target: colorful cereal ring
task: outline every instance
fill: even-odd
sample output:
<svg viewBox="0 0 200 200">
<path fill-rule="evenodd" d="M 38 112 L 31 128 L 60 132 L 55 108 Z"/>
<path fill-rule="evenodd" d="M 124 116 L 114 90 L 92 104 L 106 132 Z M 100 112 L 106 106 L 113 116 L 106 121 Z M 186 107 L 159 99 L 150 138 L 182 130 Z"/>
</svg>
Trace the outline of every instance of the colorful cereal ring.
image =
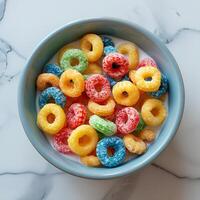
<svg viewBox="0 0 200 200">
<path fill-rule="evenodd" d="M 104 55 L 107 55 L 111 53 L 115 53 L 117 50 L 115 47 L 111 46 L 107 46 L 105 47 L 104 48 Z"/>
<path fill-rule="evenodd" d="M 114 47 L 115 46 L 111 38 L 107 36 L 103 35 L 101 35 L 101 38 L 103 42 L 104 47 L 110 46 Z"/>
<path fill-rule="evenodd" d="M 54 64 L 49 64 L 45 65 L 45 66 L 43 70 L 44 73 L 51 73 L 59 77 L 63 72 L 63 71 L 58 65 Z"/>
</svg>

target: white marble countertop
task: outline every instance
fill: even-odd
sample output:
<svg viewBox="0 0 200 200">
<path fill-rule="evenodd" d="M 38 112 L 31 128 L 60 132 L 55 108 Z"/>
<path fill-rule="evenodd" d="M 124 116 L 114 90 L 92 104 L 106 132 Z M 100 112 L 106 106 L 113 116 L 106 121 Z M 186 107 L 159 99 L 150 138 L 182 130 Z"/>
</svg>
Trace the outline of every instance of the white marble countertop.
<svg viewBox="0 0 200 200">
<path fill-rule="evenodd" d="M 67 0 L 12 0 L 0 0 L 0 104 L 1 108 L 0 117 L 0 200 L 53 200 L 57 199 L 84 200 L 116 200 L 120 199 L 179 200 L 200 200 L 200 127 L 199 123 L 200 115 L 200 92 L 199 88 L 200 82 L 199 54 L 200 50 L 200 0 L 168 0 L 164 1 L 156 0 L 125 0 L 121 1 L 111 0 L 103 0 L 99 1 L 89 0 L 80 1 L 76 0 L 71 1 Z M 47 34 L 62 25 L 72 20 L 91 17 L 101 17 L 103 16 L 111 16 L 125 19 L 139 24 L 155 34 L 164 41 L 175 57 L 181 69 L 185 84 L 186 98 L 185 111 L 181 125 L 174 139 L 165 151 L 156 159 L 152 165 L 130 176 L 119 179 L 104 181 L 97 181 L 81 179 L 64 173 L 55 168 L 45 161 L 35 150 L 26 137 L 21 125 L 18 114 L 16 97 L 19 77 L 27 58 L 31 53 L 35 45 Z"/>
</svg>

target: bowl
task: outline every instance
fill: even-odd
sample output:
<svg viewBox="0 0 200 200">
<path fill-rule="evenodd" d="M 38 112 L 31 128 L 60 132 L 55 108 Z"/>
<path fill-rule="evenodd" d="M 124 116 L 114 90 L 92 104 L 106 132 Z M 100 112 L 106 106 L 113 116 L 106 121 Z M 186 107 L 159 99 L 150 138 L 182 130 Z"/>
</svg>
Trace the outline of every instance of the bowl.
<svg viewBox="0 0 200 200">
<path fill-rule="evenodd" d="M 85 178 L 98 179 L 107 179 L 114 178 L 126 175 L 136 171 L 149 164 L 164 150 L 172 139 L 176 132 L 181 120 L 184 107 L 184 87 L 182 77 L 180 71 L 176 62 L 172 55 L 164 44 L 154 35 L 143 28 L 135 24 L 117 19 L 109 18 L 95 18 L 75 21 L 67 24 L 50 34 L 39 43 L 28 60 L 22 74 L 18 90 L 18 107 L 20 119 L 26 134 L 32 144 L 35 148 L 45 159 L 56 167 L 70 174 Z M 64 44 L 69 43 L 80 38 L 87 33 L 106 34 L 121 38 L 135 43 L 155 60 L 163 73 L 167 75 L 169 82 L 168 115 L 160 131 L 160 134 L 145 154 L 129 161 L 123 165 L 113 168 L 90 168 L 82 165 L 63 156 L 52 148 L 52 147 L 45 136 L 38 127 L 36 123 L 36 118 L 37 116 L 35 98 L 36 94 L 35 84 L 37 76 L 41 73 L 43 67 L 49 60 Z"/>
</svg>

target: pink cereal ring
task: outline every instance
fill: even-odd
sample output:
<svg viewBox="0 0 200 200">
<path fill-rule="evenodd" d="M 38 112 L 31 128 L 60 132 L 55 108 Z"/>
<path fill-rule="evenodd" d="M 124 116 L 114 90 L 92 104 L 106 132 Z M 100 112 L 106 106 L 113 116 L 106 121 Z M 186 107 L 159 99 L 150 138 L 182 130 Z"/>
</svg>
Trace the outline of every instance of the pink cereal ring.
<svg viewBox="0 0 200 200">
<path fill-rule="evenodd" d="M 129 63 L 127 58 L 121 54 L 117 53 L 110 53 L 110 54 L 105 57 L 104 57 L 102 65 L 103 71 L 109 75 L 111 77 L 115 79 L 119 79 L 123 77 L 124 75 L 128 73 L 129 67 Z"/>
<path fill-rule="evenodd" d="M 53 136 L 53 145 L 57 151 L 62 152 L 60 153 L 66 154 L 71 153 L 71 151 L 68 145 L 68 142 L 67 141 L 72 131 L 71 129 L 65 127 L 61 129 L 58 133 Z"/>
<path fill-rule="evenodd" d="M 90 99 L 97 103 L 100 103 L 106 100 L 110 97 L 111 91 L 110 84 L 108 80 L 103 76 L 99 74 L 96 74 L 91 76 L 85 81 L 85 85 L 86 93 Z"/>
<path fill-rule="evenodd" d="M 138 111 L 135 108 L 131 107 L 125 107 L 118 112 L 116 116 L 116 120 L 115 122 L 117 126 L 118 131 L 123 134 L 127 134 L 132 132 L 136 129 L 140 119 Z"/>
<path fill-rule="evenodd" d="M 143 59 L 142 59 L 139 64 L 136 68 L 137 69 L 141 68 L 140 67 L 150 66 L 154 67 L 158 67 L 157 66 L 156 62 L 151 58 L 147 57 Z"/>
<path fill-rule="evenodd" d="M 73 103 L 75 104 L 72 104 L 69 108 L 67 112 L 67 120 L 68 126 L 72 129 L 73 129 L 79 126 L 85 122 L 87 115 L 86 107 L 82 104 L 78 103 Z"/>
</svg>

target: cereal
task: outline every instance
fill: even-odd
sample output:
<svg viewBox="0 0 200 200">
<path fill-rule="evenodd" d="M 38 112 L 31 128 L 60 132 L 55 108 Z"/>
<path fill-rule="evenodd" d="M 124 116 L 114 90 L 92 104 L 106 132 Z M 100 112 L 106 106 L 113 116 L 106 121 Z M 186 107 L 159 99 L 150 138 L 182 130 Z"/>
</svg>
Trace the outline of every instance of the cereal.
<svg viewBox="0 0 200 200">
<path fill-rule="evenodd" d="M 102 73 L 102 69 L 98 64 L 94 63 L 89 63 L 88 67 L 87 68 L 84 72 L 83 74 L 86 75 L 97 74 L 101 74 Z"/>
<path fill-rule="evenodd" d="M 85 35 L 81 40 L 80 43 L 81 48 L 85 53 L 89 62 L 95 62 L 102 56 L 103 52 L 103 43 L 101 39 L 98 35 L 94 34 L 89 34 Z"/>
<path fill-rule="evenodd" d="M 83 51 L 82 51 L 79 49 L 69 49 L 71 50 L 67 50 L 63 55 L 60 62 L 61 64 L 62 69 L 64 70 L 71 69 L 79 71 L 77 72 L 82 72 L 86 69 L 88 65 L 88 61 L 86 56 Z"/>
<path fill-rule="evenodd" d="M 157 68 L 149 66 L 145 66 L 147 67 L 142 67 L 137 70 L 135 74 L 135 78 L 137 87 L 141 90 L 147 92 L 153 92 L 158 90 L 160 86 L 161 82 L 161 74 L 159 70 Z M 151 78 L 151 80 L 146 80 L 149 78 Z"/>
<path fill-rule="evenodd" d="M 138 136 L 140 136 L 138 137 L 147 142 L 151 142 L 155 139 L 156 135 L 155 132 L 151 131 L 153 130 L 145 129 L 146 130 L 142 130 L 139 134 Z"/>
<path fill-rule="evenodd" d="M 68 139 L 68 144 L 72 152 L 73 152 L 76 154 L 81 156 L 85 156 L 91 153 L 95 148 L 97 144 L 98 140 L 98 136 L 95 130 L 89 125 L 82 125 L 73 130 L 69 138 Z"/>
<path fill-rule="evenodd" d="M 112 89 L 112 93 L 115 100 L 118 104 L 126 106 L 132 106 L 138 102 L 140 95 L 139 91 L 135 85 L 129 81 L 121 81 L 114 85 Z"/>
<path fill-rule="evenodd" d="M 140 67 L 144 67 L 148 66 L 157 67 L 157 65 L 155 61 L 151 58 L 147 57 L 147 58 L 142 59 L 136 69 L 139 69 Z"/>
<path fill-rule="evenodd" d="M 97 74 L 90 76 L 85 82 L 85 87 L 86 93 L 90 99 L 94 101 L 95 102 L 99 103 L 104 101 L 109 98 L 109 97 L 111 93 L 110 85 L 108 80 L 103 76 L 98 74 Z"/>
<path fill-rule="evenodd" d="M 93 128 L 107 136 L 110 136 L 115 134 L 117 130 L 116 124 L 111 121 L 104 119 L 96 115 L 92 115 L 90 118 L 89 123 Z"/>
<path fill-rule="evenodd" d="M 109 76 L 113 78 L 118 79 L 122 78 L 124 75 L 128 73 L 128 65 L 129 67 L 128 59 L 124 56 L 122 54 L 116 53 L 110 53 L 110 54 L 104 57 L 102 65 L 103 69 L 103 71 L 109 75 Z"/>
<path fill-rule="evenodd" d="M 114 113 L 115 105 L 116 105 L 114 100 L 111 98 L 110 98 L 103 104 L 102 105 L 92 101 L 93 100 L 89 100 L 88 105 L 88 109 L 93 113 L 100 116 L 108 116 L 113 114 Z"/>
<path fill-rule="evenodd" d="M 53 145 L 57 151 L 61 152 L 59 153 L 67 154 L 71 153 L 71 151 L 68 145 L 68 142 L 67 141 L 72 131 L 72 130 L 66 127 L 63 128 L 57 133 L 53 136 Z"/>
<path fill-rule="evenodd" d="M 48 134 L 53 135 L 59 132 L 64 126 L 66 122 L 66 118 L 65 114 L 63 110 L 59 105 L 51 103 L 44 105 L 42 109 L 38 112 L 37 119 L 37 123 L 41 130 Z M 54 120 L 53 122 L 49 122 L 47 118 L 48 118 L 49 115 L 53 115 L 55 119 Z"/>
<path fill-rule="evenodd" d="M 143 119 L 142 120 L 142 116 L 140 112 L 139 114 L 139 122 L 135 131 L 133 132 L 136 134 L 140 133 L 145 127 L 146 125 Z"/>
<path fill-rule="evenodd" d="M 83 75 L 77 71 L 76 70 L 68 69 L 61 75 L 59 85 L 63 93 L 68 96 L 73 97 L 77 97 L 81 95 L 84 90 L 84 84 L 85 86 Z"/>
<path fill-rule="evenodd" d="M 115 53 L 117 51 L 115 47 L 111 46 L 105 46 L 104 49 L 104 55 L 107 55 L 111 53 Z"/>
<path fill-rule="evenodd" d="M 59 78 L 55 75 L 51 73 L 43 73 L 39 75 L 37 79 L 36 86 L 37 84 L 37 88 L 40 92 L 41 91 L 47 88 L 47 87 L 51 87 L 51 86 L 55 87 L 59 87 Z"/>
<path fill-rule="evenodd" d="M 67 118 L 68 126 L 72 129 L 73 129 L 83 124 L 84 124 L 85 121 L 87 116 L 86 108 L 83 104 L 77 103 L 73 103 L 75 104 L 72 104 L 69 108 L 67 112 Z"/>
<path fill-rule="evenodd" d="M 116 121 L 115 122 L 117 126 L 118 131 L 123 134 L 127 134 L 133 132 L 137 127 L 140 119 L 139 114 L 135 108 L 131 107 L 126 107 L 117 112 L 116 119 Z"/>
<path fill-rule="evenodd" d="M 110 46 L 114 47 L 115 46 L 111 38 L 107 36 L 103 35 L 102 34 L 101 38 L 103 42 L 104 47 Z"/>
<path fill-rule="evenodd" d="M 144 103 L 141 110 L 141 114 L 144 121 L 148 126 L 159 126 L 165 119 L 166 118 L 167 112 L 162 102 L 162 101 L 155 99 L 149 99 L 144 102 Z"/>
<path fill-rule="evenodd" d="M 135 84 L 136 84 L 135 76 L 136 70 L 130 70 L 129 73 L 129 77 L 131 81 Z"/>
<path fill-rule="evenodd" d="M 87 156 L 85 156 L 80 158 L 81 163 L 82 163 L 87 166 L 92 167 L 99 167 L 101 164 L 97 156 L 91 155 Z"/>
<path fill-rule="evenodd" d="M 129 43 L 124 43 L 119 45 L 117 50 L 118 50 L 119 53 L 123 54 L 128 55 L 129 67 L 130 71 L 132 69 L 135 69 L 137 66 L 139 62 L 139 56 L 138 47 L 137 49 L 136 45 Z"/>
<path fill-rule="evenodd" d="M 60 76 L 63 72 L 63 71 L 58 65 L 54 64 L 49 64 L 45 65 L 45 66 L 43 70 L 44 73 L 51 73 L 59 77 L 60 77 Z"/>
<path fill-rule="evenodd" d="M 66 98 L 62 92 L 62 91 L 55 87 L 50 87 L 48 88 L 43 91 L 42 92 L 39 97 L 39 107 L 41 108 L 46 104 L 52 101 L 53 100 L 54 102 L 62 107 L 64 107 L 66 103 Z"/>
<path fill-rule="evenodd" d="M 147 145 L 139 138 L 131 134 L 126 134 L 128 135 L 125 135 L 123 139 L 125 146 L 130 153 L 136 154 L 140 155 L 146 152 L 147 148 Z"/>
<path fill-rule="evenodd" d="M 119 165 L 125 160 L 126 152 L 124 144 L 122 139 L 118 137 L 114 136 L 115 137 L 108 137 L 104 138 L 98 142 L 96 149 L 97 156 L 102 164 L 103 165 L 106 167 L 115 167 Z M 111 156 L 108 155 L 108 148 L 110 147 L 114 149 L 114 154 Z"/>
</svg>

